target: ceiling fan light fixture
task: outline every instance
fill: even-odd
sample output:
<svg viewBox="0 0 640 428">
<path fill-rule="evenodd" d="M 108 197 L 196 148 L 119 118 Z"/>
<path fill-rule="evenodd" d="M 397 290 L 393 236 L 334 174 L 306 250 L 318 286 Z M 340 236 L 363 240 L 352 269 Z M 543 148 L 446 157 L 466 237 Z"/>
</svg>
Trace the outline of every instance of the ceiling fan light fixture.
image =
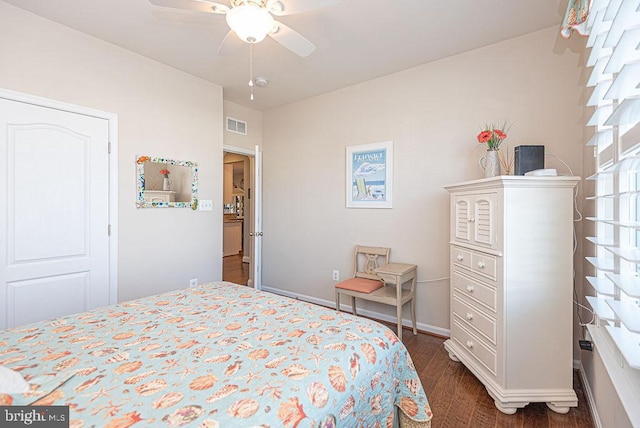
<svg viewBox="0 0 640 428">
<path fill-rule="evenodd" d="M 250 4 L 244 4 L 230 9 L 226 14 L 226 20 L 230 28 L 237 34 L 239 38 L 248 43 L 257 43 L 263 40 L 268 33 L 274 28 L 274 20 L 271 14 L 264 8 Z"/>
</svg>

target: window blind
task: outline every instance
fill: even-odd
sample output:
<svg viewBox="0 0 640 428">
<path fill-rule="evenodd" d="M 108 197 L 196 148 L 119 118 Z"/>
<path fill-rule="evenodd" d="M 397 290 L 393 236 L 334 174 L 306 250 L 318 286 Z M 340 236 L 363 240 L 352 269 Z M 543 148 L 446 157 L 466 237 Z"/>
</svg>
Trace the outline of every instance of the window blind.
<svg viewBox="0 0 640 428">
<path fill-rule="evenodd" d="M 632 397 L 640 397 L 640 153 L 640 0 L 593 0 L 587 24 L 589 35 L 587 45 L 591 50 L 586 66 L 593 68 L 587 86 L 594 89 L 586 105 L 596 109 L 587 124 L 595 129 L 594 135 L 586 144 L 594 148 L 596 173 L 587 179 L 594 181 L 594 193 L 586 198 L 594 203 L 595 216 L 587 219 L 594 222 L 595 235 L 586 239 L 594 245 L 595 255 L 586 259 L 594 267 L 595 275 L 585 277 L 595 292 L 586 298 L 597 316 L 596 324 L 588 329 L 593 334 L 607 334 L 609 344 L 613 342 L 615 364 L 619 370 L 612 378 L 617 389 Z M 638 415 L 631 399 L 629 406 L 625 405 L 628 413 Z"/>
</svg>

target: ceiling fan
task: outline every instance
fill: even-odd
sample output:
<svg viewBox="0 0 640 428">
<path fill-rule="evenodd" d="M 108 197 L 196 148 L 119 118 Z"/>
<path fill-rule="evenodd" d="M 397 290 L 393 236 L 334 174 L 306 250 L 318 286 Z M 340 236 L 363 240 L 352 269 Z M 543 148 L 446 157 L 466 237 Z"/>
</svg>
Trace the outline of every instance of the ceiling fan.
<svg viewBox="0 0 640 428">
<path fill-rule="evenodd" d="M 305 57 L 311 54 L 315 49 L 315 45 L 299 33 L 287 26 L 275 20 L 272 16 L 284 16 L 313 10 L 338 3 L 342 0 L 229 0 L 229 5 L 206 0 L 149 0 L 153 5 L 214 14 L 225 15 L 227 23 L 231 29 L 224 38 L 218 49 L 218 54 L 225 55 L 235 52 L 244 42 L 252 44 L 262 41 L 267 35 L 299 56 Z"/>
</svg>

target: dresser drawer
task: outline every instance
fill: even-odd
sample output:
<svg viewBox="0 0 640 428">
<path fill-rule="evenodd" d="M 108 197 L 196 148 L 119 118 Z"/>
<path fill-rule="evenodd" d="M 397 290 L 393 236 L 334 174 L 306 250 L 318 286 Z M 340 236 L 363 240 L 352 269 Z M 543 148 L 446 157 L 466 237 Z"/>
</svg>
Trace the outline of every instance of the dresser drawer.
<svg viewBox="0 0 640 428">
<path fill-rule="evenodd" d="M 471 257 L 471 266 L 472 270 L 495 281 L 496 279 L 496 257 L 491 255 L 486 254 L 477 252 L 472 252 Z"/>
<path fill-rule="evenodd" d="M 486 315 L 481 311 L 474 307 L 459 296 L 459 292 L 455 291 L 452 301 L 452 309 L 454 317 L 457 317 L 462 324 L 480 334 L 490 341 L 492 344 L 496 345 L 496 322 L 495 318 Z"/>
<path fill-rule="evenodd" d="M 463 295 L 485 305 L 494 312 L 496 311 L 496 289 L 489 285 L 476 280 L 454 269 L 452 277 L 452 282 L 454 290 L 458 290 Z"/>
<path fill-rule="evenodd" d="M 483 343 L 482 340 L 472 334 L 454 319 L 452 323 L 452 339 L 459 343 L 463 348 L 491 372 L 496 377 L 496 373 L 497 362 L 496 353 L 491 348 Z"/>
<path fill-rule="evenodd" d="M 464 267 L 472 270 L 472 251 L 459 247 L 451 246 L 451 261 L 452 265 L 456 265 Z"/>
</svg>

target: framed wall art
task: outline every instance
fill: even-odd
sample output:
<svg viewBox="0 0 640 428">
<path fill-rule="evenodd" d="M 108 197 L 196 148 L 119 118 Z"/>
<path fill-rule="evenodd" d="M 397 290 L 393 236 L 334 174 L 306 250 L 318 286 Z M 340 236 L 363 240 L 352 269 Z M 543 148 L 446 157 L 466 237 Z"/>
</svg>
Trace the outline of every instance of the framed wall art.
<svg viewBox="0 0 640 428">
<path fill-rule="evenodd" d="M 346 207 L 351 208 L 392 208 L 393 148 L 393 141 L 351 146 L 346 147 Z"/>
</svg>

